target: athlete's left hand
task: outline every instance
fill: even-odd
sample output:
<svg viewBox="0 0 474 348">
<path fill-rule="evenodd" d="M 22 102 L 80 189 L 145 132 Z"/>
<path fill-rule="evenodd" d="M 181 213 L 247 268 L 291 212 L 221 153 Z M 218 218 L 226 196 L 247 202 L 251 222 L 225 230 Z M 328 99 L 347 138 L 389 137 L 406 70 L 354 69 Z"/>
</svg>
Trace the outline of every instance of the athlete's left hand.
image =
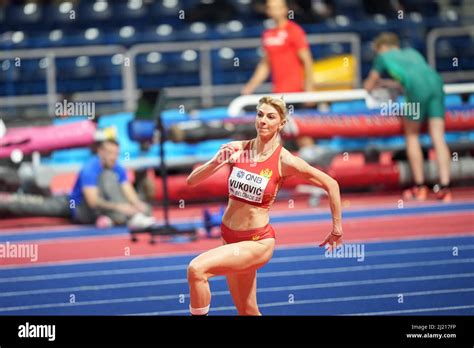
<svg viewBox="0 0 474 348">
<path fill-rule="evenodd" d="M 328 250 L 328 251 L 332 252 L 332 250 L 336 248 L 341 245 L 342 245 L 343 241 L 343 234 L 342 229 L 337 228 L 333 228 L 333 230 L 329 233 L 325 239 L 325 240 L 318 246 L 323 247 L 327 244 L 329 245 Z"/>
</svg>

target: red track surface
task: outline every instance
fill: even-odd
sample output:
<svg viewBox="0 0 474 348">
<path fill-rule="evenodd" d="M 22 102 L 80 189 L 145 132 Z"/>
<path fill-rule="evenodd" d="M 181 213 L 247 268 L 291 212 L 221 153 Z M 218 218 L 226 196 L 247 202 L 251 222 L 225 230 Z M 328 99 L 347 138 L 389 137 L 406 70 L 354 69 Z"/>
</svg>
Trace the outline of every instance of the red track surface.
<svg viewBox="0 0 474 348">
<path fill-rule="evenodd" d="M 220 245 L 220 239 L 200 239 L 196 242 L 178 243 L 171 243 L 163 240 L 154 245 L 148 244 L 149 236 L 145 235 L 139 236 L 138 243 L 132 243 L 128 236 L 87 237 L 37 242 L 39 247 L 37 264 L 55 262 L 79 261 L 122 258 L 142 256 L 153 256 L 184 253 L 197 253 Z M 360 241 L 397 239 L 428 236 L 444 236 L 474 233 L 474 214 L 470 212 L 449 212 L 438 214 L 428 214 L 413 216 L 389 216 L 359 219 L 345 219 L 344 223 L 345 241 Z M 316 248 L 330 230 L 332 224 L 328 221 L 310 223 L 306 222 L 283 224 L 276 225 L 277 237 L 277 245 L 313 244 Z M 347 209 L 396 207 L 399 202 L 399 195 L 371 196 L 365 195 L 343 195 L 343 204 Z M 202 214 L 202 206 L 191 206 L 184 209 L 172 209 L 171 217 L 176 219 L 193 217 L 200 218 Z M 290 214 L 312 211 L 317 212 L 328 212 L 327 202 L 322 203 L 322 208 L 309 208 L 305 200 L 297 200 Z M 32 264 L 29 259 L 13 258 L 0 259 L 2 265 Z M 473 190 L 464 190 L 455 192 L 456 202 L 461 202 L 473 197 Z M 278 214 L 289 210 L 287 200 L 275 204 L 272 212 Z M 34 228 L 35 231 L 42 230 L 50 232 L 53 228 Z M 409 206 L 418 205 L 419 203 L 409 202 L 404 205 Z M 17 229 L 18 233 L 31 230 Z M 9 228 L 3 231 L 11 233 L 13 229 Z M 155 215 L 160 218 L 161 212 L 157 211 Z M 213 207 L 219 206 L 213 203 Z"/>
<path fill-rule="evenodd" d="M 70 240 L 39 242 L 38 257 L 37 263 L 110 258 L 124 258 L 128 250 L 129 257 L 144 255 L 155 255 L 185 253 L 196 253 L 220 245 L 220 241 L 216 239 L 203 239 L 195 242 L 175 244 L 171 243 L 159 243 L 152 245 L 148 244 L 149 236 L 144 236 L 136 243 L 132 243 L 127 236 L 114 237 L 86 238 Z M 474 219 L 471 213 L 456 213 L 431 216 L 422 219 L 418 216 L 402 217 L 386 217 L 367 219 L 356 219 L 348 220 L 344 223 L 345 241 L 358 241 L 398 239 L 403 238 L 429 236 L 444 236 L 471 233 Z M 312 244 L 316 247 L 330 230 L 331 222 L 310 223 L 304 222 L 277 226 L 277 239 L 278 245 L 304 244 Z M 31 264 L 28 259 L 11 259 L 3 259 L 3 264 Z"/>
</svg>

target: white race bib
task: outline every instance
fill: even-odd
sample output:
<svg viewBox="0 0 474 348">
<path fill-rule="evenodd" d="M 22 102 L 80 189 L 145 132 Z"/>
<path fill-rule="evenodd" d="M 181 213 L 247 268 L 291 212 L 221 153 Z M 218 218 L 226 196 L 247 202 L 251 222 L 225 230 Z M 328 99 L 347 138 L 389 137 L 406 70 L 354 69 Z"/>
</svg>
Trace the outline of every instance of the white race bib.
<svg viewBox="0 0 474 348">
<path fill-rule="evenodd" d="M 228 183 L 229 185 L 229 193 L 237 197 L 251 202 L 258 203 L 262 203 L 265 190 L 269 181 L 267 177 L 262 176 L 255 173 L 249 172 L 241 168 L 233 167 Z"/>
</svg>

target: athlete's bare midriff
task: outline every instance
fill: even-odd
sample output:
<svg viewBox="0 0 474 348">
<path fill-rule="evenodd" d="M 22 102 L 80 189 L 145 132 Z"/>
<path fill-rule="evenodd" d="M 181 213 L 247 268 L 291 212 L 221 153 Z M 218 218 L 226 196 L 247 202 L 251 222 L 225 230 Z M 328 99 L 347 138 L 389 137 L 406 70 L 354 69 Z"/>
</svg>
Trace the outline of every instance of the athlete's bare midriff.
<svg viewBox="0 0 474 348">
<path fill-rule="evenodd" d="M 269 210 L 231 199 L 228 199 L 228 205 L 222 219 L 223 224 L 229 228 L 238 231 L 243 231 L 263 227 L 269 223 Z"/>
</svg>

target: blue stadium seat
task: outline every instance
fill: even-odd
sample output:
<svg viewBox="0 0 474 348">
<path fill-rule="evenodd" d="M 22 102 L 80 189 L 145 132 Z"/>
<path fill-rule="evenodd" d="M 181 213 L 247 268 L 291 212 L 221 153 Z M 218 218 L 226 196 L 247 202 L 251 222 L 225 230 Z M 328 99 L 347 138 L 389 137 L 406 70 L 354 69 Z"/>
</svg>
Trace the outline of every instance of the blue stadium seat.
<svg viewBox="0 0 474 348">
<path fill-rule="evenodd" d="M 145 28 L 142 35 L 143 39 L 149 42 L 173 42 L 178 40 L 179 34 L 176 27 L 171 24 L 167 23 L 161 23 L 157 25 L 150 25 Z"/>
<path fill-rule="evenodd" d="M 340 15 L 344 15 L 352 19 L 359 20 L 366 18 L 366 14 L 360 1 L 356 0 L 334 0 L 334 9 L 336 13 Z"/>
<path fill-rule="evenodd" d="M 24 13 L 26 9 L 24 5 L 12 5 L 7 7 L 6 16 L 7 23 L 11 25 L 16 26 L 23 29 L 29 28 L 33 25 L 38 24 L 42 20 L 43 12 L 43 8 L 41 4 L 36 3 L 35 5 L 27 5 L 30 6 L 36 6 L 36 11 L 28 15 Z"/>
<path fill-rule="evenodd" d="M 242 69 L 254 69 L 259 62 L 261 58 L 259 54 L 258 55 L 258 50 L 254 48 L 250 48 L 246 49 L 234 49 L 235 55 L 239 60 L 239 67 Z"/>
<path fill-rule="evenodd" d="M 50 4 L 45 6 L 45 11 L 47 15 L 45 19 L 47 23 L 56 27 L 63 29 L 68 27 L 73 26 L 77 27 L 78 21 L 80 20 L 78 12 L 78 8 L 71 1 L 71 8 L 65 4 Z"/>
<path fill-rule="evenodd" d="M 251 77 L 253 73 L 253 70 L 241 70 L 239 71 L 235 70 L 237 71 L 219 72 L 214 74 L 213 79 L 213 84 L 219 85 L 222 84 L 231 84 L 240 83 L 242 84 L 247 82 Z"/>
<path fill-rule="evenodd" d="M 117 28 L 111 29 L 106 32 L 106 37 L 109 44 L 114 44 L 123 45 L 128 47 L 134 44 L 140 43 L 146 41 L 144 33 L 138 28 L 134 26 L 128 25 L 124 25 L 126 26 L 121 26 Z M 125 36 L 120 35 L 123 33 L 129 33 Z"/>
<path fill-rule="evenodd" d="M 228 22 L 219 24 L 216 27 L 216 31 L 220 38 L 225 39 L 239 38 L 243 37 L 248 36 L 248 32 L 246 29 L 248 23 L 244 23 L 239 20 L 233 20 Z"/>
<path fill-rule="evenodd" d="M 113 20 L 112 1 L 106 2 L 106 10 L 98 12 L 94 10 L 94 7 L 97 6 L 95 1 L 81 1 L 79 4 L 77 16 L 80 21 L 84 23 L 99 22 L 105 23 L 107 21 Z"/>
<path fill-rule="evenodd" d="M 454 63 L 452 55 L 451 57 L 439 58 L 436 59 L 436 67 L 438 71 L 446 71 L 461 70 L 461 67 L 458 61 L 458 66 L 455 66 Z"/>
<path fill-rule="evenodd" d="M 474 68 L 474 60 L 472 57 L 468 57 L 464 56 L 465 57 L 460 57 L 459 62 L 459 68 L 462 70 L 473 70 Z"/>
<path fill-rule="evenodd" d="M 156 1 L 150 5 L 150 12 L 153 17 L 159 20 L 164 18 L 173 19 L 177 21 L 182 21 L 179 16 L 180 14 L 186 16 L 186 11 L 184 11 L 183 1 L 179 1 L 173 2 L 169 2 L 169 4 L 175 4 L 176 6 L 169 7 L 165 6 L 164 1 Z M 185 12 L 178 12 L 183 11 Z"/>
<path fill-rule="evenodd" d="M 136 65 L 137 73 L 140 75 L 147 74 L 145 75 L 165 74 L 168 70 L 167 63 L 163 61 L 163 54 L 153 53 L 141 54 L 137 56 L 136 61 Z M 147 57 L 149 54 L 153 54 L 152 55 L 151 61 L 148 61 Z M 156 62 L 152 59 L 160 60 Z"/>
<path fill-rule="evenodd" d="M 122 21 L 138 20 L 142 21 L 144 20 L 146 21 L 148 17 L 149 9 L 147 2 L 143 2 L 141 7 L 137 8 L 130 8 L 128 2 L 117 2 L 111 1 L 112 6 L 112 10 L 114 18 L 118 18 Z"/>
<path fill-rule="evenodd" d="M 186 51 L 179 53 L 179 57 L 180 58 L 175 61 L 176 71 L 180 73 L 190 73 L 198 75 L 199 71 L 199 63 L 200 59 L 199 52 L 197 52 L 193 50 L 188 50 L 190 51 Z M 186 56 L 189 52 L 191 56 L 195 54 L 196 54 L 196 58 L 191 60 L 187 60 Z"/>
<path fill-rule="evenodd" d="M 450 57 L 450 58 L 456 56 L 456 51 L 450 39 L 441 39 L 436 42 L 436 55 L 441 58 Z"/>
<path fill-rule="evenodd" d="M 212 40 L 217 38 L 217 35 L 214 29 L 209 24 L 201 22 L 196 22 L 185 26 L 180 30 L 178 32 L 180 40 L 188 41 L 207 40 Z"/>
<path fill-rule="evenodd" d="M 46 81 L 45 76 L 46 78 L 46 69 L 40 67 L 40 59 L 23 59 L 21 62 L 21 68 L 19 69 L 20 73 L 20 77 L 21 81 L 38 81 L 36 80 Z"/>
<path fill-rule="evenodd" d="M 38 2 L 36 11 L 29 15 L 25 15 L 25 5 L 18 5 L 14 2 L 0 8 L 0 32 L 23 30 L 25 38 L 15 43 L 4 40 L 0 43 L 0 50 L 32 47 L 54 47 L 116 43 L 129 46 L 142 42 L 175 42 L 184 40 L 227 39 L 242 37 L 259 37 L 264 29 L 261 16 L 254 13 L 251 1 L 236 1 L 237 14 L 233 20 L 215 25 L 207 23 L 205 31 L 201 32 L 196 24 L 189 21 L 190 10 L 198 4 L 201 0 L 143 1 L 143 6 L 135 10 L 129 9 L 129 2 L 108 0 L 105 11 L 95 11 L 94 7 L 100 7 L 95 0 L 73 1 L 74 19 L 70 18 L 69 9 L 65 10 L 67 6 L 59 2 L 44 3 Z M 433 27 L 460 25 L 459 19 L 445 11 L 441 16 L 437 15 L 437 7 L 425 0 L 415 0 L 408 3 L 405 20 L 367 16 L 361 2 L 356 0 L 333 0 L 334 12 L 337 17 L 319 24 L 305 24 L 304 28 L 309 33 L 346 32 L 354 31 L 362 38 L 362 75 L 366 76 L 372 64 L 373 54 L 369 48 L 370 40 L 382 31 L 395 31 L 401 34 L 402 42 L 425 53 L 425 33 Z M 200 57 L 190 62 L 183 60 L 180 53 L 163 54 L 161 61 L 148 61 L 145 54 L 137 59 L 138 87 L 194 86 L 200 83 L 198 70 Z M 89 66 L 83 67 L 59 63 L 58 72 L 58 88 L 62 91 L 111 89 L 120 86 L 120 64 L 110 64 L 110 57 L 91 58 Z M 212 52 L 213 83 L 226 84 L 244 83 L 252 73 L 260 58 L 254 49 L 235 49 L 235 57 L 239 59 L 239 66 L 235 68 L 233 57 L 220 57 L 217 50 Z M 437 66 L 440 71 L 458 71 L 474 69 L 474 45 L 471 36 L 440 39 L 436 46 L 437 54 Z M 45 70 L 25 67 L 25 71 L 11 74 L 0 73 L 0 81 L 24 81 L 24 84 L 15 84 L 0 92 L 12 94 L 44 91 L 44 86 L 38 81 L 44 78 Z M 349 45 L 333 44 L 313 45 L 312 54 L 318 59 L 349 51 Z M 98 28 L 101 34 L 96 38 L 90 41 L 83 36 L 87 28 Z M 135 27 L 134 35 L 128 38 L 119 36 L 120 29 L 127 25 Z M 51 31 L 59 27 L 64 35 L 57 40 L 50 39 Z M 458 57 L 458 66 L 453 66 L 452 57 Z M 36 5 L 27 5 L 28 10 Z"/>
</svg>

